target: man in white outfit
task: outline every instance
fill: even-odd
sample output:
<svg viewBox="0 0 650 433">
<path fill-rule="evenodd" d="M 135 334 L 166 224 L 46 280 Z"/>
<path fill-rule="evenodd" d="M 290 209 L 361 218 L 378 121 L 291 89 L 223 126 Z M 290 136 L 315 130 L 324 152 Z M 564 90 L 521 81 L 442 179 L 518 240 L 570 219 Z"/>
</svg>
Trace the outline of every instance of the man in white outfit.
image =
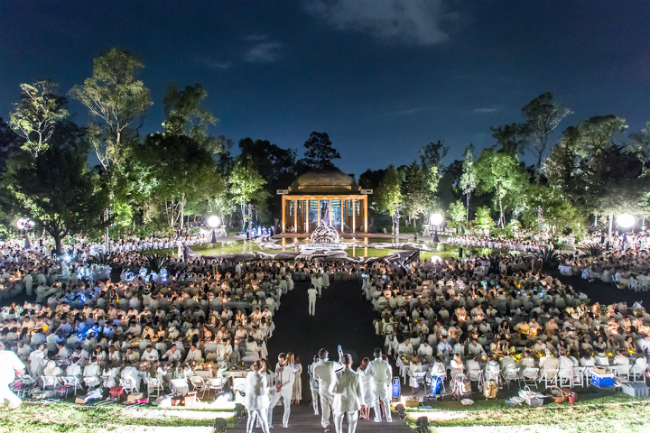
<svg viewBox="0 0 650 433">
<path fill-rule="evenodd" d="M 31 274 L 27 273 L 23 280 L 24 282 L 25 287 L 27 296 L 32 296 L 33 279 Z"/>
<path fill-rule="evenodd" d="M 308 289 L 309 307 L 308 314 L 311 316 L 315 316 L 315 305 L 318 292 L 317 292 L 316 288 L 312 286 Z"/>
<path fill-rule="evenodd" d="M 361 399 L 364 394 L 361 380 L 358 374 L 351 369 L 352 363 L 352 358 L 350 354 L 344 354 L 341 359 L 344 369 L 336 373 L 337 378 L 334 389 L 335 394 L 333 407 L 334 417 L 334 421 L 336 433 L 343 433 L 343 418 L 347 414 L 348 426 L 348 433 L 354 433 L 356 429 L 358 419 L 359 409 L 361 409 Z"/>
<path fill-rule="evenodd" d="M 390 399 L 391 401 L 390 392 L 391 388 L 390 385 L 392 377 L 392 368 L 388 362 L 382 359 L 382 351 L 378 347 L 374 352 L 375 359 L 369 363 L 368 367 L 369 371 L 368 373 L 373 379 L 374 385 L 374 400 L 375 422 L 381 422 L 382 419 L 380 402 L 383 402 L 386 413 L 386 422 L 392 422 Z"/>
<path fill-rule="evenodd" d="M 276 365 L 276 370 L 274 374 L 275 378 L 275 389 L 271 389 L 269 406 L 268 411 L 268 423 L 272 428 L 273 409 L 281 397 L 284 405 L 283 422 L 283 427 L 287 429 L 290 413 L 290 407 L 292 399 L 293 384 L 295 379 L 295 374 L 293 365 L 287 362 L 285 353 L 280 353 L 278 356 L 278 362 Z"/>
<path fill-rule="evenodd" d="M 16 374 L 21 375 L 25 373 L 25 366 L 23 363 L 14 352 L 5 349 L 4 344 L 0 342 L 0 404 L 6 400 L 9 402 L 8 409 L 16 409 L 20 406 L 22 402 L 9 388 L 9 386 L 15 379 Z"/>
<path fill-rule="evenodd" d="M 248 413 L 246 432 L 252 433 L 256 420 L 261 425 L 263 433 L 269 433 L 269 426 L 267 418 L 267 414 L 269 407 L 269 388 L 266 375 L 264 373 L 265 365 L 262 361 L 258 360 L 252 364 L 251 370 L 248 374 L 246 380 L 246 406 Z"/>
<path fill-rule="evenodd" d="M 328 351 L 322 347 L 318 354 L 320 362 L 313 367 L 313 373 L 314 377 L 318 382 L 318 390 L 320 398 L 321 410 L 321 424 L 324 429 L 328 429 L 330 422 L 330 409 L 333 403 L 334 395 L 333 390 L 336 380 L 336 371 L 342 368 L 342 365 L 338 362 L 328 360 Z M 339 358 L 343 355 L 339 349 Z"/>
</svg>

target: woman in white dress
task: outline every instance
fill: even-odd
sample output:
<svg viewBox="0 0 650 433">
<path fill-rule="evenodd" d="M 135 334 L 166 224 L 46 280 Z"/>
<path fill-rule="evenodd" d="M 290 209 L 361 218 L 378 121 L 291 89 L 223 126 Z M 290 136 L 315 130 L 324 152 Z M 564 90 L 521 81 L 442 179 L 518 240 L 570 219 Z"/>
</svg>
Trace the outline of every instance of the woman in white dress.
<svg viewBox="0 0 650 433">
<path fill-rule="evenodd" d="M 302 386 L 301 375 L 303 371 L 303 368 L 298 355 L 295 355 L 294 360 L 294 369 L 295 379 L 293 384 L 292 399 L 293 404 L 300 404 L 300 400 L 302 400 Z"/>
<path fill-rule="evenodd" d="M 368 369 L 369 361 L 367 357 L 362 360 L 360 365 L 357 371 L 361 379 L 362 385 L 363 394 L 362 401 L 362 407 L 360 411 L 360 417 L 363 419 L 369 419 L 369 414 L 370 410 L 374 405 L 374 396 L 372 390 L 373 383 L 373 379 Z"/>
<path fill-rule="evenodd" d="M 245 405 L 248 411 L 248 416 L 246 432 L 251 433 L 258 419 L 264 433 L 269 433 L 269 428 L 267 418 L 269 402 L 269 388 L 267 378 L 264 373 L 265 365 L 262 361 L 258 360 L 252 364 L 251 370 L 248 374 L 246 380 L 246 400 Z"/>
</svg>

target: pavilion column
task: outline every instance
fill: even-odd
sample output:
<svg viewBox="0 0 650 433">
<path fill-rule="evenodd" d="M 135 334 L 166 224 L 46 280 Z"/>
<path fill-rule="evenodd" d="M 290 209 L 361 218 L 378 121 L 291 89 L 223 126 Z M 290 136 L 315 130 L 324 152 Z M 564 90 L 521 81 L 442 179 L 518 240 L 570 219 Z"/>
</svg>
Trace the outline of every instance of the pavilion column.
<svg viewBox="0 0 650 433">
<path fill-rule="evenodd" d="M 345 200 L 344 199 L 340 199 L 340 222 L 341 234 L 345 233 L 344 232 L 344 214 L 345 216 L 344 209 L 344 204 Z"/>
<path fill-rule="evenodd" d="M 286 213 L 286 209 L 285 202 L 286 204 L 285 196 L 282 196 L 282 233 L 285 233 L 285 225 Z"/>
<path fill-rule="evenodd" d="M 356 233 L 356 199 L 352 199 L 352 227 L 353 225 L 352 229 L 353 233 Z"/>
<path fill-rule="evenodd" d="M 310 200 L 306 198 L 304 205 L 304 231 L 306 234 L 309 233 L 309 206 Z"/>
<path fill-rule="evenodd" d="M 328 223 L 331 227 L 332 223 L 332 201 L 333 200 L 329 199 L 328 210 L 328 219 L 329 219 Z"/>
<path fill-rule="evenodd" d="M 364 232 L 367 233 L 368 231 L 368 203 L 367 196 L 365 196 L 363 201 L 364 203 Z"/>
<path fill-rule="evenodd" d="M 293 199 L 294 209 L 294 233 L 297 233 L 297 212 L 298 208 L 297 203 L 298 205 L 298 201 L 296 198 L 294 201 Z"/>
<path fill-rule="evenodd" d="M 321 218 L 321 206 L 320 199 L 317 199 L 317 226 L 319 226 Z"/>
</svg>

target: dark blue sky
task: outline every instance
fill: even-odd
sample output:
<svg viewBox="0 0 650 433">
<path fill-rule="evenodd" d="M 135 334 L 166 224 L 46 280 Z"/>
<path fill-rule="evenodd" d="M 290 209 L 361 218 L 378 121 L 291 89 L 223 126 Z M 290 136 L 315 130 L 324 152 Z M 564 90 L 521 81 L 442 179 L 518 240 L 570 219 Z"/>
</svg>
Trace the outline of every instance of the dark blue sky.
<svg viewBox="0 0 650 433">
<path fill-rule="evenodd" d="M 489 127 L 520 121 L 520 107 L 547 90 L 575 111 L 559 129 L 594 115 L 615 114 L 627 119 L 631 131 L 640 129 L 650 115 L 650 1 L 454 1 L 428 0 L 202 1 L 28 1 L 8 0 L 0 2 L 0 117 L 7 118 L 12 104 L 19 99 L 19 84 L 49 77 L 58 82 L 63 93 L 92 74 L 92 59 L 115 45 L 132 52 L 147 65 L 140 76 L 151 90 L 154 103 L 144 120 L 147 133 L 159 129 L 162 121 L 162 97 L 167 83 L 202 84 L 209 94 L 206 104 L 221 121 L 211 132 L 237 140 L 246 136 L 301 150 L 311 131 L 326 131 L 343 158 L 336 162 L 342 170 L 359 175 L 364 169 L 411 163 L 421 145 L 442 139 L 452 148 L 446 163 L 458 157 L 471 141 L 479 148 L 492 145 Z M 69 108 L 83 124 L 88 120 L 84 107 L 72 100 Z"/>
</svg>

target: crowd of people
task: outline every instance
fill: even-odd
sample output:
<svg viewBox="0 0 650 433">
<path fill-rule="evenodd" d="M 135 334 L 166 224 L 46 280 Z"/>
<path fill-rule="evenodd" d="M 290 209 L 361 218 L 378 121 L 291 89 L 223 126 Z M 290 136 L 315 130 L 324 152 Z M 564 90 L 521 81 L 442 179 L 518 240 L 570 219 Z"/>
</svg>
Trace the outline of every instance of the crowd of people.
<svg viewBox="0 0 650 433">
<path fill-rule="evenodd" d="M 548 241 L 543 241 L 533 240 L 529 238 L 523 239 L 513 239 L 505 237 L 475 236 L 477 235 L 459 235 L 448 237 L 447 242 L 451 244 L 466 247 L 498 249 L 510 251 L 518 251 L 532 253 L 549 248 L 553 248 L 553 244 Z"/>
<path fill-rule="evenodd" d="M 459 374 L 477 381 L 493 380 L 499 384 L 508 374 L 528 377 L 534 380 L 563 377 L 573 379 L 577 372 L 583 373 L 597 366 L 628 372 L 632 367 L 645 375 L 650 337 L 650 316 L 639 301 L 630 306 L 623 302 L 611 305 L 592 304 L 586 295 L 541 271 L 533 272 L 534 259 L 495 253 L 489 257 L 457 259 L 418 264 L 408 267 L 375 263 L 363 282 L 363 291 L 379 315 L 375 322 L 375 332 L 385 337 L 385 352 L 394 356 L 404 381 L 425 371 L 429 378 L 436 376 L 452 381 Z"/>
</svg>

